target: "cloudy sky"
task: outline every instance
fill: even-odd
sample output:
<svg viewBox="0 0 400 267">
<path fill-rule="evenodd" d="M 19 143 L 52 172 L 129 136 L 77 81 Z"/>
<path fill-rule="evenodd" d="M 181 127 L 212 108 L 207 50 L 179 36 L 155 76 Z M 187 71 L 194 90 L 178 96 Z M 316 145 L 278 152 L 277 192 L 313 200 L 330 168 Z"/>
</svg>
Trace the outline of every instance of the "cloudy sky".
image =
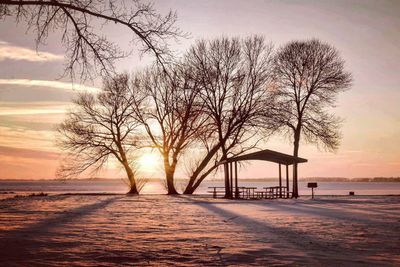
<svg viewBox="0 0 400 267">
<path fill-rule="evenodd" d="M 354 85 L 351 90 L 340 95 L 335 113 L 344 118 L 342 145 L 336 153 L 326 153 L 304 143 L 300 149 L 300 155 L 310 160 L 300 170 L 300 176 L 355 177 L 400 176 L 400 31 L 400 1 L 247 1 L 212 1 L 164 0 L 156 2 L 156 6 L 162 13 L 172 8 L 178 12 L 178 24 L 183 31 L 191 33 L 191 37 L 173 48 L 181 52 L 198 38 L 211 38 L 221 36 L 246 36 L 252 34 L 262 34 L 278 47 L 288 41 L 298 39 L 318 38 L 335 46 L 346 61 L 346 68 L 353 73 Z M 53 178 L 60 156 L 54 142 L 55 137 L 54 128 L 62 119 L 73 95 L 80 90 L 92 90 L 100 85 L 100 81 L 82 86 L 76 83 L 72 86 L 68 79 L 58 79 L 63 71 L 64 51 L 61 45 L 59 33 L 50 34 L 45 45 L 40 46 L 38 54 L 35 49 L 34 35 L 26 29 L 24 23 L 16 24 L 13 17 L 0 22 L 0 178 Z M 243 169 L 241 175 L 247 177 L 269 177 L 277 174 L 276 165 L 255 162 Z M 118 63 L 118 70 L 130 71 L 143 67 L 149 60 L 133 56 Z M 289 153 L 292 148 L 286 139 L 273 138 L 265 147 Z M 105 32 L 124 46 L 130 39 L 125 32 Z"/>
</svg>

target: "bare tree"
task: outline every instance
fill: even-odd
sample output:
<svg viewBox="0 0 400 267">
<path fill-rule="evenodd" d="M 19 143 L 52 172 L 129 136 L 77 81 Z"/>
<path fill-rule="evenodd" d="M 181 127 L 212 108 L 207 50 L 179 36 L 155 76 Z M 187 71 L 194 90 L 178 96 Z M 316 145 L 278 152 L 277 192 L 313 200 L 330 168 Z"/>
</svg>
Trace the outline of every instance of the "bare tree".
<svg viewBox="0 0 400 267">
<path fill-rule="evenodd" d="M 202 133 L 206 120 L 203 114 L 203 104 L 198 96 L 197 86 L 196 82 L 192 77 L 192 73 L 191 69 L 179 64 L 176 64 L 169 69 L 168 74 L 161 70 L 148 70 L 137 79 L 137 84 L 143 97 L 135 97 L 140 99 L 136 104 L 135 108 L 137 120 L 143 125 L 150 141 L 151 146 L 157 149 L 162 155 L 168 194 L 177 194 L 174 182 L 174 176 L 180 157 L 184 152 Z"/>
<path fill-rule="evenodd" d="M 327 109 L 334 106 L 336 99 L 338 93 L 347 89 L 351 86 L 352 77 L 350 73 L 344 70 L 344 62 L 339 55 L 338 51 L 332 46 L 315 39 L 307 41 L 293 41 L 280 48 L 276 55 L 274 62 L 274 71 L 276 90 L 278 101 L 275 119 L 286 127 L 282 128 L 293 138 L 294 149 L 293 154 L 296 158 L 298 155 L 301 136 L 309 143 L 315 143 L 323 147 L 328 150 L 333 150 L 337 149 L 340 139 L 339 127 L 340 122 L 339 118 L 329 113 Z M 297 177 L 298 178 L 297 164 L 293 165 L 293 197 L 298 197 Z"/>
<path fill-rule="evenodd" d="M 73 78 L 78 74 L 81 79 L 92 78 L 92 75 L 97 73 L 108 74 L 113 73 L 115 60 L 128 55 L 131 51 L 122 51 L 117 45 L 104 35 L 102 28 L 105 24 L 110 23 L 121 25 L 121 29 L 127 29 L 132 35 L 131 47 L 140 43 L 138 50 L 143 53 L 152 52 L 160 63 L 164 63 L 169 53 L 167 41 L 172 38 L 176 38 L 184 35 L 174 26 L 177 17 L 175 12 L 171 11 L 164 16 L 157 13 L 152 4 L 138 0 L 125 2 L 121 0 L 43 0 L 0 0 L 0 19 L 10 16 L 16 17 L 17 22 L 22 20 L 27 22 L 29 30 L 33 30 L 36 34 L 36 46 L 42 44 L 51 32 L 62 31 L 62 42 L 65 47 L 68 61 L 64 72 Z"/>
<path fill-rule="evenodd" d="M 59 125 L 58 130 L 60 137 L 58 142 L 62 149 L 67 152 L 64 165 L 63 163 L 58 171 L 58 176 L 65 177 L 74 177 L 86 171 L 90 171 L 92 174 L 99 170 L 113 157 L 118 161 L 125 170 L 130 186 L 129 194 L 138 194 L 139 192 L 135 178 L 136 172 L 133 162 L 136 159 L 129 156 L 135 152 L 135 144 L 137 141 L 134 134 L 137 127 L 137 123 L 132 118 L 133 93 L 130 92 L 131 88 L 128 85 L 128 75 L 119 75 L 115 77 L 104 80 L 104 88 L 100 93 L 96 95 L 85 93 L 80 94 L 74 102 L 74 109 L 68 113 L 67 117 L 64 122 Z"/>
<path fill-rule="evenodd" d="M 206 146 L 206 153 L 192 174 L 184 193 L 191 194 L 210 173 L 218 167 L 218 163 L 227 159 L 229 155 L 237 155 L 255 147 L 257 140 L 256 136 L 258 128 L 257 122 L 262 113 L 269 107 L 265 105 L 269 92 L 268 87 L 271 76 L 271 64 L 272 46 L 266 44 L 263 38 L 258 35 L 244 39 L 232 38 L 221 38 L 210 41 L 200 41 L 192 47 L 186 57 L 186 61 L 190 64 L 195 72 L 201 97 L 205 104 L 204 112 L 209 119 L 212 126 L 211 131 L 202 141 Z M 228 177 L 227 164 L 224 164 L 226 198 L 231 196 L 229 181 Z M 213 160 L 215 164 L 210 164 Z"/>
</svg>

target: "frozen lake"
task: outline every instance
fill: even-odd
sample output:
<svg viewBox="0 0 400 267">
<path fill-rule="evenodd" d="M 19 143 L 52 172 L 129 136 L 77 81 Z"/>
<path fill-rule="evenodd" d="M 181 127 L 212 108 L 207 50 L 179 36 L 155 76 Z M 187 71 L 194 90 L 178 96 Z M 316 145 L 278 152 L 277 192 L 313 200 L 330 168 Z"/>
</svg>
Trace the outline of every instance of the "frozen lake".
<svg viewBox="0 0 400 267">
<path fill-rule="evenodd" d="M 214 199 L 204 196 L 177 196 L 155 195 L 128 196 L 123 194 L 117 195 L 57 195 L 42 197 L 19 197 L 0 201 L 0 259 L 3 266 L 279 266 L 400 266 L 399 240 L 400 196 L 321 196 L 314 200 L 309 198 L 262 200 L 253 201 Z"/>
<path fill-rule="evenodd" d="M 127 187 L 123 180 L 115 179 L 116 180 L 94 179 L 91 180 L 78 180 L 58 181 L 54 180 L 44 181 L 8 181 L 6 180 L 0 181 L 0 192 L 28 193 L 35 192 L 44 192 L 52 194 L 57 193 L 126 193 Z M 315 195 L 348 195 L 350 191 L 354 191 L 356 195 L 400 195 L 400 182 L 318 182 L 318 187 L 315 191 Z M 161 194 L 165 193 L 164 186 L 162 181 L 152 181 L 147 183 L 143 189 L 142 193 L 147 194 Z M 278 185 L 278 182 L 268 182 L 264 181 L 254 182 L 249 182 L 244 179 L 239 182 L 239 186 L 254 186 L 259 188 Z M 209 186 L 223 186 L 223 181 L 204 181 L 195 193 L 198 194 L 206 194 Z M 311 195 L 311 190 L 307 188 L 307 182 L 299 182 L 299 191 L 300 195 Z M 178 191 L 182 190 L 184 186 L 178 182 L 177 187 Z"/>
</svg>

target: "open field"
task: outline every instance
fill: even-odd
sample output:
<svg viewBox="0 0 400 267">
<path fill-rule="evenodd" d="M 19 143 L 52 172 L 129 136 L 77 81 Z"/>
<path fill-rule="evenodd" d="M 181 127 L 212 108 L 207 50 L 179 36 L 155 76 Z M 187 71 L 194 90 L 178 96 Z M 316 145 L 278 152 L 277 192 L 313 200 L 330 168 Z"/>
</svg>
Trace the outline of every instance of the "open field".
<svg viewBox="0 0 400 267">
<path fill-rule="evenodd" d="M 212 199 L 201 196 L 181 196 L 149 195 L 134 197 L 122 195 L 54 195 L 45 197 L 20 197 L 0 201 L 0 258 L 2 266 L 99 266 L 128 265 L 132 266 L 197 265 L 217 266 L 238 265 L 272 266 L 277 265 L 322 266 L 400 266 L 400 196 L 319 197 L 316 201 L 306 198 L 295 200 L 257 200 L 253 201 Z"/>
</svg>

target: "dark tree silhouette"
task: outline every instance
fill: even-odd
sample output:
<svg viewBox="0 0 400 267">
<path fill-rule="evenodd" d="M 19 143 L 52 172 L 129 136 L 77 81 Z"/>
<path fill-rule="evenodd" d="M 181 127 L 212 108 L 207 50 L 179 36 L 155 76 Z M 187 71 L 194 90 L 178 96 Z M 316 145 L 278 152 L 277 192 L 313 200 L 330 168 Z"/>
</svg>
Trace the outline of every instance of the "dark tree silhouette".
<svg viewBox="0 0 400 267">
<path fill-rule="evenodd" d="M 137 127 L 137 122 L 132 119 L 133 110 L 131 108 L 134 101 L 132 90 L 128 85 L 128 75 L 119 75 L 115 77 L 104 80 L 104 88 L 99 94 L 95 95 L 87 93 L 82 93 L 74 101 L 74 109 L 68 113 L 67 117 L 64 122 L 59 125 L 58 130 L 60 136 L 58 142 L 60 146 L 67 154 L 57 173 L 58 177 L 74 177 L 86 171 L 90 171 L 93 174 L 102 168 L 112 156 L 115 158 L 125 170 L 130 186 L 129 194 L 138 194 L 138 188 L 135 176 L 136 172 L 132 161 L 135 160 L 131 156 L 136 150 L 134 134 Z"/>
<path fill-rule="evenodd" d="M 174 176 L 178 163 L 179 159 L 185 151 L 202 133 L 206 120 L 203 113 L 203 104 L 198 96 L 198 91 L 192 88 L 197 88 L 196 82 L 192 77 L 192 70 L 183 65 L 176 64 L 175 66 L 170 66 L 168 74 L 161 70 L 149 70 L 137 77 L 136 84 L 139 89 L 140 93 L 134 97 L 139 100 L 134 105 L 136 118 L 144 127 L 150 141 L 150 145 L 158 150 L 162 155 L 168 194 L 177 194 L 174 182 Z"/>
<path fill-rule="evenodd" d="M 259 117 L 268 107 L 266 98 L 269 92 L 268 87 L 271 76 L 271 56 L 272 46 L 266 44 L 263 38 L 258 35 L 244 39 L 234 38 L 221 38 L 210 41 L 200 41 L 192 47 L 186 56 L 186 61 L 194 71 L 200 96 L 205 103 L 204 112 L 211 123 L 211 131 L 203 140 L 206 145 L 206 153 L 194 169 L 184 193 L 191 194 L 210 173 L 217 168 L 218 162 L 226 160 L 229 155 L 236 155 L 253 148 L 256 143 L 255 137 L 258 127 L 257 123 Z M 226 198 L 231 196 L 230 188 L 227 170 L 228 165 L 224 163 Z M 250 139 L 252 144 L 246 147 Z M 213 158 L 216 163 L 210 165 Z M 215 160 L 215 156 L 220 157 Z"/>
<path fill-rule="evenodd" d="M 170 52 L 167 44 L 169 40 L 183 35 L 174 25 L 177 17 L 175 12 L 170 11 L 167 15 L 163 16 L 157 13 L 152 4 L 140 1 L 99 0 L 95 1 L 89 0 L 0 0 L 0 19 L 9 16 L 15 17 L 17 21 L 26 21 L 29 30 L 33 30 L 37 34 L 36 41 L 37 46 L 44 42 L 50 32 L 62 31 L 62 42 L 66 50 L 66 62 L 65 73 L 74 78 L 77 74 L 82 79 L 90 78 L 98 73 L 107 74 L 113 73 L 115 60 L 128 55 L 131 51 L 122 51 L 119 46 L 106 37 L 102 31 L 103 25 L 109 23 L 120 25 L 122 29 L 127 29 L 132 35 L 131 47 L 139 44 L 138 50 L 143 53 L 152 52 L 160 63 L 164 63 Z"/>
<path fill-rule="evenodd" d="M 352 77 L 350 73 L 344 70 L 344 62 L 339 55 L 338 51 L 332 46 L 315 39 L 307 41 L 293 41 L 280 48 L 275 57 L 274 64 L 274 72 L 276 92 L 278 100 L 275 110 L 277 111 L 275 118 L 277 122 L 285 126 L 284 128 L 289 135 L 293 140 L 294 149 L 293 154 L 296 158 L 298 155 L 300 142 L 302 135 L 307 142 L 317 144 L 328 150 L 333 150 L 337 149 L 340 139 L 339 126 L 340 122 L 339 118 L 329 113 L 327 109 L 333 107 L 338 93 L 347 89 L 351 86 Z M 293 165 L 293 197 L 298 197 L 297 179 L 298 177 L 297 164 Z"/>
</svg>

